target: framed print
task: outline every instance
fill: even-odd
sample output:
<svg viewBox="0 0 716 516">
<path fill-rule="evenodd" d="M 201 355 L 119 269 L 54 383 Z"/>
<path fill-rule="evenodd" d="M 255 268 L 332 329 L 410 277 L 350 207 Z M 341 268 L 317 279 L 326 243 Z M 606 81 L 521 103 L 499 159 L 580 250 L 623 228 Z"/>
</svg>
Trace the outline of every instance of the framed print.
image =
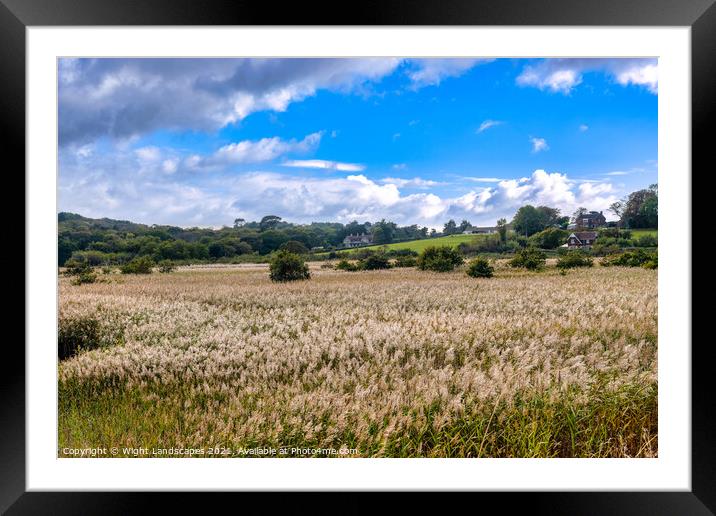
<svg viewBox="0 0 716 516">
<path fill-rule="evenodd" d="M 359 8 L 351 19 L 245 6 L 152 2 L 129 9 L 105 2 L 2 2 L 3 137 L 26 175 L 26 348 L 7 361 L 2 508 L 10 513 L 123 509 L 135 495 L 76 491 L 420 491 L 528 492 L 515 499 L 550 513 L 588 513 L 709 514 L 715 509 L 713 424 L 705 345 L 692 337 L 692 169 L 705 167 L 714 101 L 715 8 L 711 2 L 610 3 L 496 3 L 489 8 L 466 2 L 407 10 L 396 2 Z"/>
</svg>

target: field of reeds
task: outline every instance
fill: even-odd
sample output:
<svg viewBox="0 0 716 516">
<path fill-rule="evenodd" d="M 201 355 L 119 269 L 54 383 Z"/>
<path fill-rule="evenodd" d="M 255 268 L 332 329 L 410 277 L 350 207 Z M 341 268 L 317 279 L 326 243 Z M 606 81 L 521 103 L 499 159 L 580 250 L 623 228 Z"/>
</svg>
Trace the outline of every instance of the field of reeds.
<svg viewBox="0 0 716 516">
<path fill-rule="evenodd" d="M 288 448 L 286 455 L 311 456 L 290 449 L 355 449 L 361 457 L 653 457 L 657 455 L 657 270 L 597 266 L 561 274 L 552 266 L 541 272 L 519 272 L 498 262 L 494 278 L 469 278 L 462 269 L 449 273 L 422 272 L 412 268 L 348 273 L 311 265 L 312 280 L 283 284 L 271 283 L 265 265 L 181 268 L 172 274 L 108 275 L 105 282 L 73 286 L 68 277 L 60 277 L 60 339 L 79 339 L 95 348 L 58 362 L 59 456 L 64 448 L 119 447 L 119 456 L 132 455 L 123 447 L 192 448 L 219 447 L 228 451 L 256 447 Z"/>
</svg>

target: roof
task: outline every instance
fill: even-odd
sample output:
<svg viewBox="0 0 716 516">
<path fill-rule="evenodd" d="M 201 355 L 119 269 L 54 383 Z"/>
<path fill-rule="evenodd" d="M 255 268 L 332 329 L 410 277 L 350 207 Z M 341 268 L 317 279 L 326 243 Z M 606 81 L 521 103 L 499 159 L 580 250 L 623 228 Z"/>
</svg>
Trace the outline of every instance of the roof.
<svg viewBox="0 0 716 516">
<path fill-rule="evenodd" d="M 362 235 L 349 235 L 344 238 L 344 242 L 360 242 L 364 241 L 368 239 L 372 240 L 372 235 L 364 234 L 360 234 Z"/>
<path fill-rule="evenodd" d="M 594 231 L 583 231 L 581 232 L 574 232 L 570 235 L 570 239 L 573 235 L 574 236 L 581 241 L 588 240 L 595 240 L 597 237 L 598 233 Z"/>
<path fill-rule="evenodd" d="M 581 219 L 587 218 L 588 219 L 600 217 L 603 217 L 603 214 L 600 212 L 592 211 L 590 212 L 581 214 L 579 217 Z"/>
</svg>

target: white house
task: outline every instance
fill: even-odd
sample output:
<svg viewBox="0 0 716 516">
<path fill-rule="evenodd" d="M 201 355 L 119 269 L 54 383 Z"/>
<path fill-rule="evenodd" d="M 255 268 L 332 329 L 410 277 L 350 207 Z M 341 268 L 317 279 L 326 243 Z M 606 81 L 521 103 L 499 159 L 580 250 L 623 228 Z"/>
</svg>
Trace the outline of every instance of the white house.
<svg viewBox="0 0 716 516">
<path fill-rule="evenodd" d="M 343 242 L 344 246 L 349 248 L 358 247 L 366 245 L 369 245 L 373 243 L 373 239 L 372 235 L 368 234 L 361 234 L 359 235 L 349 235 L 344 238 Z"/>
</svg>

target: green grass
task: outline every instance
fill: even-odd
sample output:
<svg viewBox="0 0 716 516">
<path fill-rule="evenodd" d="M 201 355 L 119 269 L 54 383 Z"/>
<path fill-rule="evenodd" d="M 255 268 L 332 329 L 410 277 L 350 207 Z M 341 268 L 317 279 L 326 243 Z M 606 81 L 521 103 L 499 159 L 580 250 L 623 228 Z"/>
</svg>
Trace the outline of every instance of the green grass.
<svg viewBox="0 0 716 516">
<path fill-rule="evenodd" d="M 647 235 L 654 236 L 652 237 L 658 238 L 658 229 L 635 229 L 631 230 L 628 230 L 632 233 L 632 238 L 638 238 Z"/>
<path fill-rule="evenodd" d="M 466 235 L 461 234 L 442 237 L 417 240 L 390 244 L 386 245 L 389 250 L 400 250 L 407 249 L 419 252 L 423 251 L 426 247 L 433 246 L 447 246 L 456 247 L 462 243 L 468 243 L 473 241 L 477 238 L 483 238 L 479 235 Z M 385 246 L 378 245 L 361 247 L 360 249 L 378 249 Z"/>
</svg>

